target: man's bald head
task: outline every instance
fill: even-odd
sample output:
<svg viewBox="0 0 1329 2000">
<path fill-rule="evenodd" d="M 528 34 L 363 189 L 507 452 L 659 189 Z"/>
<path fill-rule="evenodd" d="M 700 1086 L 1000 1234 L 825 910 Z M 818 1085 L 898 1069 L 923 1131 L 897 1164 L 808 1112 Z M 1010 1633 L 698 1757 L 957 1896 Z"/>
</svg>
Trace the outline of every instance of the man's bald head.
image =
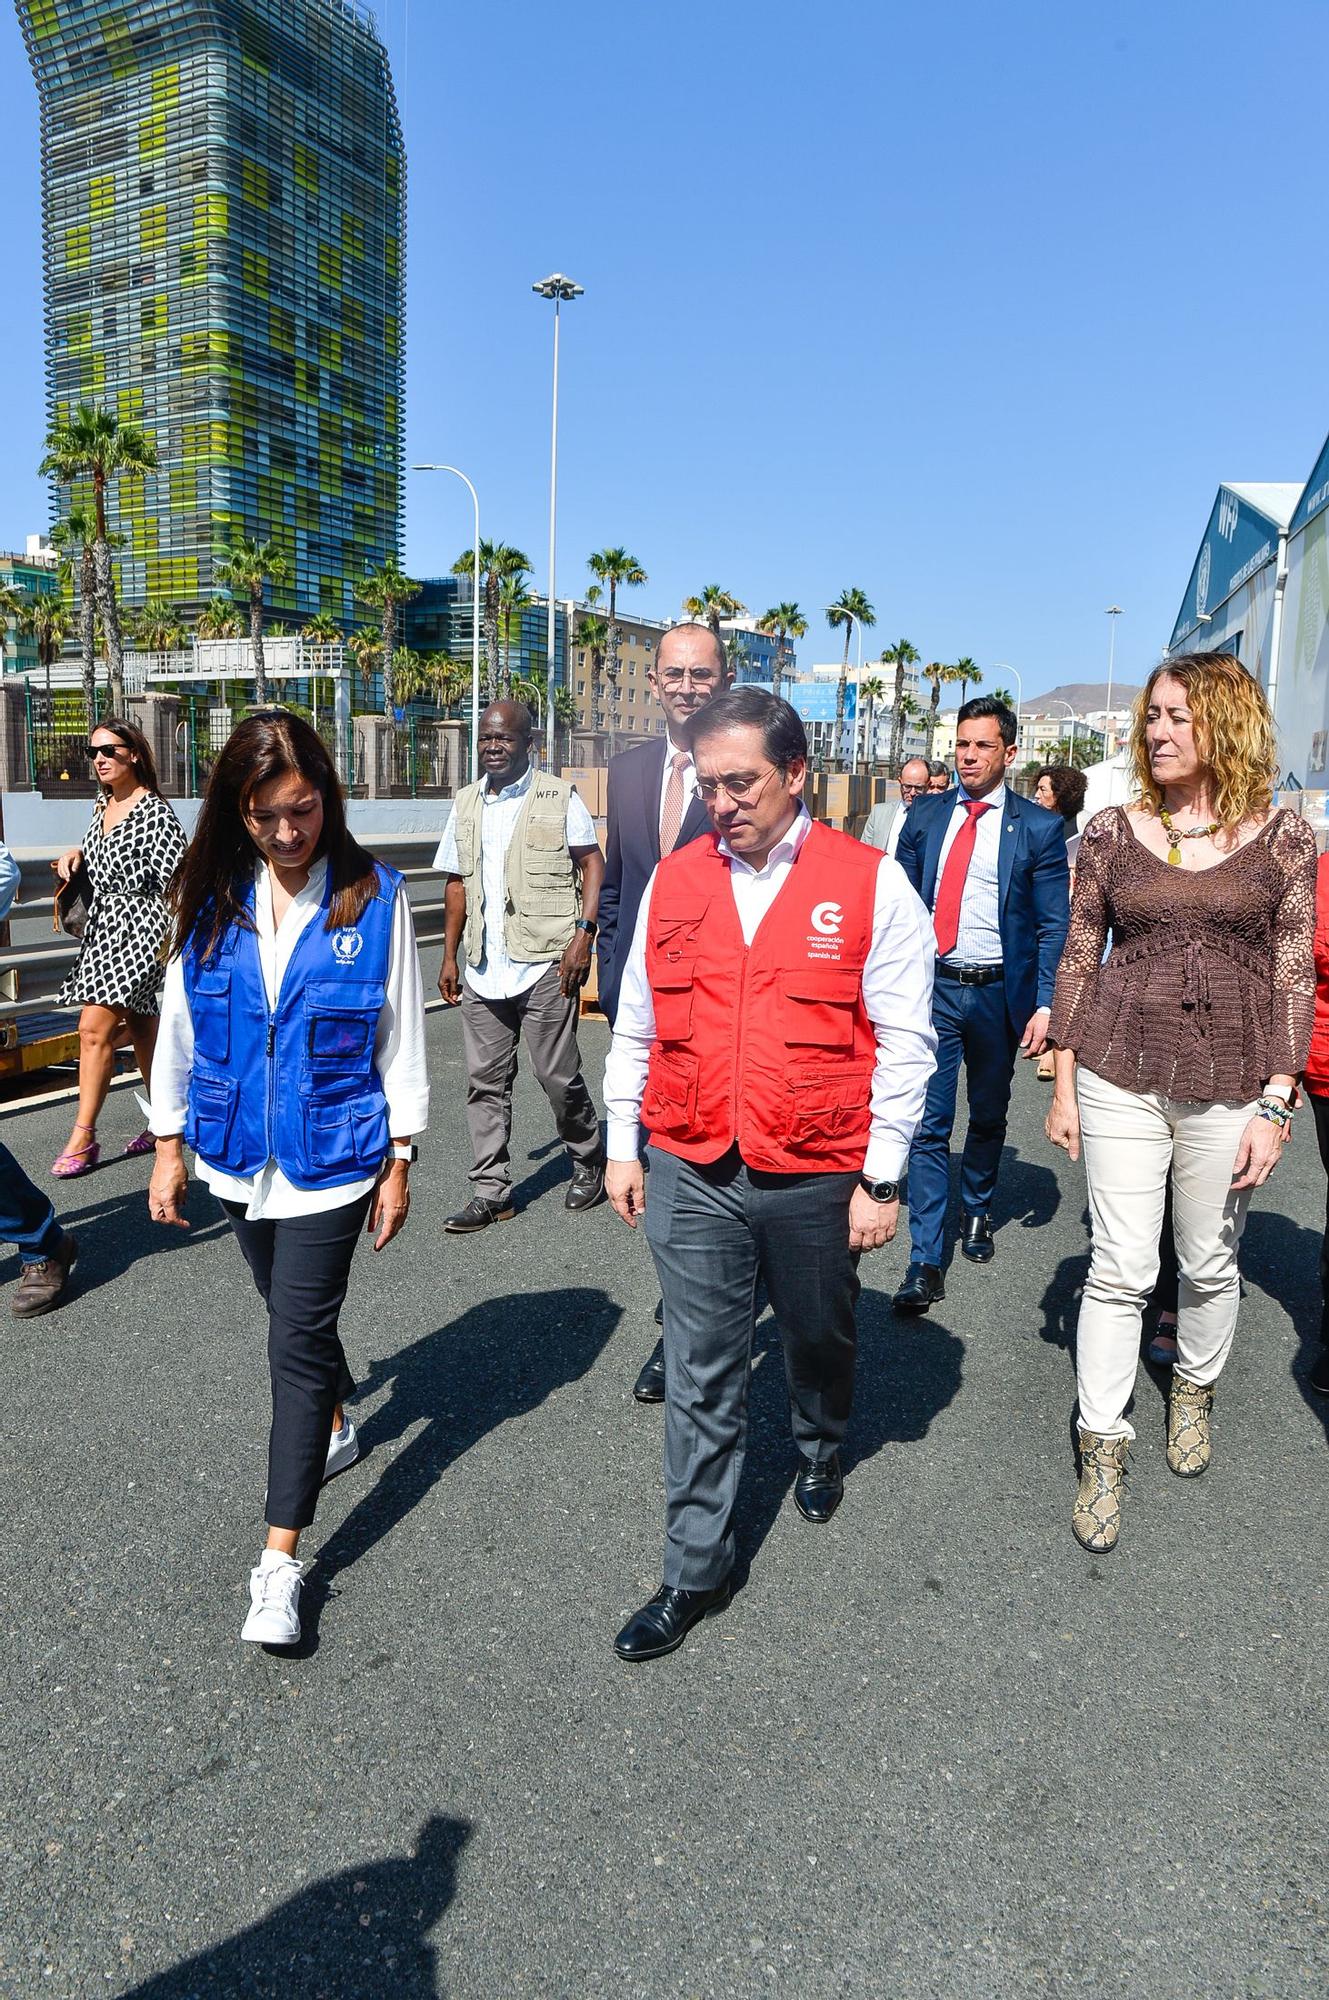
<svg viewBox="0 0 1329 2000">
<path fill-rule="evenodd" d="M 683 745 L 685 725 L 699 709 L 730 685 L 732 674 L 720 635 L 705 623 L 685 623 L 671 628 L 661 637 L 648 676 L 649 684 L 665 716 L 671 741 L 677 746 Z"/>
<path fill-rule="evenodd" d="M 491 790 L 497 791 L 521 778 L 529 766 L 533 719 L 529 710 L 521 703 L 506 699 L 489 704 L 480 717 L 478 744 L 479 763 L 489 782 Z"/>
</svg>

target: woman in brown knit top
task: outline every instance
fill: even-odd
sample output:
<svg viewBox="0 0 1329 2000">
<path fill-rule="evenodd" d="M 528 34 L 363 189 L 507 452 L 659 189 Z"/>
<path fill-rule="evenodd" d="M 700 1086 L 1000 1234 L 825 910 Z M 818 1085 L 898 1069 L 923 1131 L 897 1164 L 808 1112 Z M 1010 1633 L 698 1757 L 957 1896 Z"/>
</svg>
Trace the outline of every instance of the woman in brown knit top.
<svg viewBox="0 0 1329 2000">
<path fill-rule="evenodd" d="M 1076 1339 L 1082 1476 L 1071 1525 L 1085 1548 L 1104 1552 L 1117 1542 L 1126 1447 L 1135 1434 L 1124 1416 L 1136 1379 L 1142 1309 L 1157 1276 L 1159 1233 L 1169 1175 L 1180 1273 L 1178 1356 L 1169 1398 L 1167 1460 L 1175 1474 L 1196 1477 L 1210 1462 L 1209 1411 L 1234 1333 L 1239 1297 L 1237 1254 L 1250 1194 L 1274 1169 L 1289 1131 L 1295 1080 L 1307 1058 L 1314 1006 L 1315 839 L 1304 820 L 1271 806 L 1276 749 L 1271 716 L 1259 685 L 1232 655 L 1200 654 L 1176 657 L 1153 672 L 1136 708 L 1132 747 L 1139 802 L 1096 814 L 1082 834 L 1069 935 L 1058 975 L 1048 1036 L 1058 1054 L 1048 1138 L 1086 1163 L 1094 1245 Z"/>
</svg>

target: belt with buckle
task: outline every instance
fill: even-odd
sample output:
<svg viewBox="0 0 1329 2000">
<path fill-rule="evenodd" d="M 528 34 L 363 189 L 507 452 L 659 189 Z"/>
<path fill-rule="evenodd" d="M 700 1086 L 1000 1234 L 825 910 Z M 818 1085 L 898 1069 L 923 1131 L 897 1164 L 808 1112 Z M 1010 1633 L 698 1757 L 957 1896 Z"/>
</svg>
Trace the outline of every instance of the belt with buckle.
<svg viewBox="0 0 1329 2000">
<path fill-rule="evenodd" d="M 1004 969 L 1001 964 L 982 966 L 964 966 L 937 959 L 935 972 L 940 976 L 964 985 L 973 986 L 983 986 L 1004 979 Z"/>
</svg>

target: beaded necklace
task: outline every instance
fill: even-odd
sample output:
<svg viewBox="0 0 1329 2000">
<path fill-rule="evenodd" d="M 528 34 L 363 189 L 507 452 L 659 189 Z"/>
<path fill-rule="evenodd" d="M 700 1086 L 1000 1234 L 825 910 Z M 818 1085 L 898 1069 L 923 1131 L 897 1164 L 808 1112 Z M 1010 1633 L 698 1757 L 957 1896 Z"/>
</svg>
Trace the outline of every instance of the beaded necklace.
<svg viewBox="0 0 1329 2000">
<path fill-rule="evenodd" d="M 1181 866 L 1181 840 L 1211 837 L 1221 830 L 1219 822 L 1214 822 L 1182 830 L 1175 830 L 1169 809 L 1160 805 L 1159 816 L 1166 833 L 1169 845 L 1167 859 L 1168 865 Z"/>
</svg>

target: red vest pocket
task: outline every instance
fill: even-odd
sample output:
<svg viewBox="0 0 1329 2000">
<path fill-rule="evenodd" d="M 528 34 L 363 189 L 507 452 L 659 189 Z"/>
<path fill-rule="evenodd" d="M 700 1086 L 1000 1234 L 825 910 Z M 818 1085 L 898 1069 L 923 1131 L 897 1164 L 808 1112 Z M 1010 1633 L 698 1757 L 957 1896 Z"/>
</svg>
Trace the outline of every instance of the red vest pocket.
<svg viewBox="0 0 1329 2000">
<path fill-rule="evenodd" d="M 657 1049 L 652 1052 L 640 1115 L 642 1124 L 652 1133 L 681 1138 L 693 1135 L 696 1129 L 699 1070 L 698 1058 L 685 1051 Z"/>
<path fill-rule="evenodd" d="M 870 1128 L 870 1095 L 874 1061 L 859 1061 L 836 1066 L 832 1069 L 787 1075 L 785 1143 L 794 1153 L 803 1145 L 862 1135 L 865 1139 Z"/>
<path fill-rule="evenodd" d="M 658 974 L 653 987 L 653 997 L 657 1038 L 665 1042 L 686 1041 L 692 1036 L 693 986 L 690 967 L 686 970 L 670 966 Z"/>
<path fill-rule="evenodd" d="M 858 970 L 818 967 L 787 974 L 782 981 L 783 1005 L 783 1038 L 787 1044 L 847 1049 L 852 1044 L 861 983 Z"/>
</svg>

